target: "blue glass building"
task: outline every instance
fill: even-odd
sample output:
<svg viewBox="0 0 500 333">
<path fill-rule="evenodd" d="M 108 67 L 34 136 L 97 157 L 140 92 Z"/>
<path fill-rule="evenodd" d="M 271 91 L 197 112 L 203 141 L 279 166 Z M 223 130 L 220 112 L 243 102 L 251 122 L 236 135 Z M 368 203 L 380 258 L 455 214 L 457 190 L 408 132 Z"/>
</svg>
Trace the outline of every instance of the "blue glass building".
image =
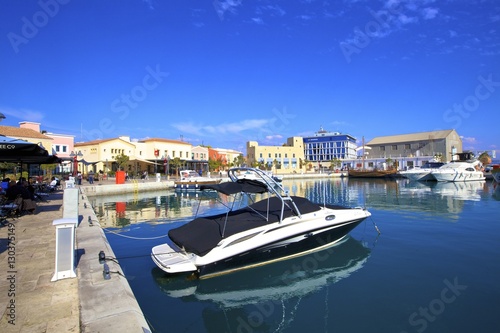
<svg viewBox="0 0 500 333">
<path fill-rule="evenodd" d="M 304 151 L 305 159 L 312 162 L 325 163 L 325 168 L 331 165 L 328 163 L 334 159 L 342 160 L 347 159 L 356 159 L 356 139 L 352 136 L 348 134 L 344 134 L 337 132 L 328 132 L 321 127 L 319 131 L 313 136 L 303 138 L 304 144 Z"/>
</svg>

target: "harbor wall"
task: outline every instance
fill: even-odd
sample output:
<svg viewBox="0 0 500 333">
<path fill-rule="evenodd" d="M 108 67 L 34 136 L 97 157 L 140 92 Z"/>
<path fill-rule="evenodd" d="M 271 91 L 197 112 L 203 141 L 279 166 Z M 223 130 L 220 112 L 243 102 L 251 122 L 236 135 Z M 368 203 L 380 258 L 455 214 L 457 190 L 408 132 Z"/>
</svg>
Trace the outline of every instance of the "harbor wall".
<svg viewBox="0 0 500 333">
<path fill-rule="evenodd" d="M 103 230 L 100 226 L 94 211 L 81 187 L 80 190 L 81 200 L 79 200 L 79 224 L 76 230 L 76 242 L 78 257 L 77 269 L 80 309 L 80 331 L 84 333 L 97 332 L 135 332 L 146 333 L 151 331 L 139 305 L 121 268 Z M 99 261 L 99 251 L 104 251 L 106 259 L 103 263 Z"/>
<path fill-rule="evenodd" d="M 174 180 L 162 180 L 158 182 L 150 181 L 152 182 L 133 181 L 122 184 L 115 184 L 114 182 L 104 183 L 84 184 L 86 185 L 80 187 L 80 191 L 87 196 L 97 196 L 114 195 L 126 193 L 157 191 L 168 190 L 174 188 Z M 306 179 L 329 178 L 334 178 L 347 176 L 347 173 L 338 172 L 340 173 L 300 173 L 283 175 L 283 179 Z M 228 178 L 223 178 L 223 181 L 228 181 Z"/>
</svg>

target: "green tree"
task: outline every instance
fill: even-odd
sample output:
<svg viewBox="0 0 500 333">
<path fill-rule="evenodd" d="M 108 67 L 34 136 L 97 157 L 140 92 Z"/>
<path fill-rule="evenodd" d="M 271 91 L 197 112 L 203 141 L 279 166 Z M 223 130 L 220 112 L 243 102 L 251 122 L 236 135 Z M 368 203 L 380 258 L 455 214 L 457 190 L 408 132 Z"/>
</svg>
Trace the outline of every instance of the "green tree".
<svg viewBox="0 0 500 333">
<path fill-rule="evenodd" d="M 234 158 L 234 162 L 233 160 L 234 165 L 239 167 L 243 165 L 245 162 L 245 160 L 242 154 L 239 154 L 238 156 Z"/>
<path fill-rule="evenodd" d="M 176 158 L 171 159 L 169 163 L 170 163 L 171 167 L 172 165 L 176 171 L 176 176 L 180 175 L 179 174 L 179 168 L 181 167 L 182 163 L 181 159 L 178 157 L 174 157 Z"/>
<path fill-rule="evenodd" d="M 330 161 L 331 167 L 332 169 L 336 169 L 336 168 L 340 167 L 341 163 L 340 159 L 334 158 Z"/>
<path fill-rule="evenodd" d="M 116 155 L 115 158 L 116 163 L 118 164 L 119 170 L 124 170 L 125 166 L 128 164 L 129 160 L 129 156 L 126 155 L 122 153 L 120 155 Z"/>
<path fill-rule="evenodd" d="M 480 154 L 478 160 L 484 165 L 492 164 L 491 163 L 492 161 L 491 156 L 486 152 L 484 152 Z"/>
<path fill-rule="evenodd" d="M 208 162 L 209 168 L 210 171 L 220 170 L 220 169 L 223 165 L 223 163 L 222 158 L 215 159 L 211 158 L 210 157 Z"/>
</svg>

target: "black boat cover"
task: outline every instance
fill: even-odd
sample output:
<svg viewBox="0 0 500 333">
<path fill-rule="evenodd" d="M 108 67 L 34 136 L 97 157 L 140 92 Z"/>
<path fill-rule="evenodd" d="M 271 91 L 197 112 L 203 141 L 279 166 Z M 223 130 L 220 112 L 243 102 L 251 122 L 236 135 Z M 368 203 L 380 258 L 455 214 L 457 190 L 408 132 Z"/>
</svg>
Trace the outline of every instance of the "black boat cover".
<svg viewBox="0 0 500 333">
<path fill-rule="evenodd" d="M 241 192 L 252 193 L 264 193 L 268 191 L 267 185 L 259 181 L 250 179 L 240 179 L 235 182 L 226 182 L 217 184 L 213 184 L 205 185 L 200 186 L 200 190 L 214 190 L 227 195 L 233 195 Z"/>
<path fill-rule="evenodd" d="M 271 197 L 269 200 L 265 199 L 251 205 L 252 209 L 248 207 L 229 212 L 226 219 L 226 213 L 213 216 L 199 217 L 186 224 L 174 229 L 171 229 L 168 233 L 170 239 L 180 247 L 189 252 L 202 256 L 206 254 L 210 251 L 221 241 L 225 223 L 226 223 L 224 235 L 228 237 L 240 232 L 272 223 L 278 222 L 280 219 L 282 201 L 275 197 Z M 295 203 L 301 214 L 305 214 L 320 210 L 321 207 L 305 198 L 292 196 Z M 285 204 L 283 219 L 298 214 Z M 269 205 L 269 217 L 267 221 L 262 217 L 267 215 L 268 203 Z M 216 187 L 219 185 L 206 185 L 212 187 Z M 258 211 L 261 215 L 252 210 Z"/>
</svg>

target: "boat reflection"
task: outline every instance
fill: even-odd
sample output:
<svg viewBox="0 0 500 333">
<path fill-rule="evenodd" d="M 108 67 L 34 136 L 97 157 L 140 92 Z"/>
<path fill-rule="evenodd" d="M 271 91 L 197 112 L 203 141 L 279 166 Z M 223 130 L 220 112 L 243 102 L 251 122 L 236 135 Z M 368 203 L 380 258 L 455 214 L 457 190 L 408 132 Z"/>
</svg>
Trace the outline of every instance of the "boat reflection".
<svg viewBox="0 0 500 333">
<path fill-rule="evenodd" d="M 432 188 L 433 192 L 439 194 L 444 197 L 450 197 L 454 199 L 473 201 L 479 201 L 481 198 L 481 193 L 485 186 L 486 182 L 484 180 L 482 181 L 456 182 L 439 182 Z"/>
<path fill-rule="evenodd" d="M 185 275 L 172 276 L 155 267 L 151 272 L 158 287 L 169 297 L 179 298 L 187 302 L 205 302 L 214 303 L 216 307 L 206 307 L 203 317 L 207 331 L 216 331 L 217 322 L 220 330 L 220 321 L 223 317 L 231 329 L 228 331 L 238 331 L 248 318 L 259 308 L 277 308 L 274 312 L 266 315 L 265 320 L 269 321 L 264 325 L 270 326 L 283 316 L 285 309 L 288 305 L 298 303 L 303 297 L 310 296 L 319 292 L 330 285 L 348 277 L 363 267 L 370 256 L 371 250 L 349 235 L 342 243 L 322 251 L 260 267 L 204 280 L 191 280 Z"/>
</svg>

